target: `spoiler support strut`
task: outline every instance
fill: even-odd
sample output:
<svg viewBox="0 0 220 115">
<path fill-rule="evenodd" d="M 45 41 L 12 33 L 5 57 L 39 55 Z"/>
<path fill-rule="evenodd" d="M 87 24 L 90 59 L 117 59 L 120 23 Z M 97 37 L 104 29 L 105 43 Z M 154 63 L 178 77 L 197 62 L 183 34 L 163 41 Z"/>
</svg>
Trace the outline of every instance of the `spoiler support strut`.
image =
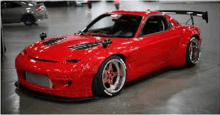
<svg viewBox="0 0 220 115">
<path fill-rule="evenodd" d="M 192 25 L 194 25 L 193 15 L 191 14 L 190 13 L 191 22 L 192 20 Z"/>
<path fill-rule="evenodd" d="M 207 24 L 208 22 L 208 12 L 206 11 L 207 12 L 196 11 L 192 11 L 178 10 L 158 10 L 156 11 L 163 12 L 169 12 L 173 13 L 180 14 L 190 15 L 190 18 L 186 23 L 191 19 L 192 23 L 193 26 L 194 24 L 193 16 L 198 16 L 203 18 L 206 22 Z"/>
</svg>

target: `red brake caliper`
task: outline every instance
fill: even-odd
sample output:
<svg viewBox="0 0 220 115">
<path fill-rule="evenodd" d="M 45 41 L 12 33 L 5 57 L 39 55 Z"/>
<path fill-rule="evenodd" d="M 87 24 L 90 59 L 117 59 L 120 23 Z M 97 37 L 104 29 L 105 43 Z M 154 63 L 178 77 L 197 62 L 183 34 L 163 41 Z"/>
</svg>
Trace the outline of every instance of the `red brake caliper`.
<svg viewBox="0 0 220 115">
<path fill-rule="evenodd" d="M 110 63 L 109 64 L 108 72 L 109 80 L 109 84 L 112 85 L 112 77 L 111 73 L 113 70 L 112 66 L 112 62 Z"/>
<path fill-rule="evenodd" d="M 113 85 L 113 76 L 114 78 L 113 74 L 112 61 L 110 64 L 109 62 L 108 69 L 104 71 L 104 83 L 108 83 L 109 85 Z"/>
</svg>

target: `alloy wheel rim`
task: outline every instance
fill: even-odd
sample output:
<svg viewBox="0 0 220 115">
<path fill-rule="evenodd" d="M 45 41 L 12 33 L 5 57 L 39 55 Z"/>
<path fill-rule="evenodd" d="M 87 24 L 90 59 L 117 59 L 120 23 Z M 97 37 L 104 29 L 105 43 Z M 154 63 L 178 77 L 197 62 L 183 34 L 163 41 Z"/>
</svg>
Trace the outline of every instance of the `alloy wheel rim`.
<svg viewBox="0 0 220 115">
<path fill-rule="evenodd" d="M 194 64 L 196 64 L 198 61 L 200 57 L 200 53 L 201 49 L 200 51 L 200 45 L 198 40 L 194 39 L 191 43 L 189 47 L 189 53 L 190 61 Z"/>
<path fill-rule="evenodd" d="M 122 61 L 117 59 L 112 59 L 114 60 L 110 60 L 105 66 L 103 71 L 102 76 L 103 85 L 105 89 L 106 90 L 111 93 L 117 93 L 123 86 L 125 82 L 126 76 L 126 69 L 125 65 Z"/>
</svg>

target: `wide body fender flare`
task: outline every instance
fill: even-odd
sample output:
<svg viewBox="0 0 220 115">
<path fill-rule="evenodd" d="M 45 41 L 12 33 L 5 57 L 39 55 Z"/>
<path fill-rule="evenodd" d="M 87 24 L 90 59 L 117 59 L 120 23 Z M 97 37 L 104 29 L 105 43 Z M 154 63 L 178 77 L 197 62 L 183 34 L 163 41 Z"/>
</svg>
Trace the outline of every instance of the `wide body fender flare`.
<svg viewBox="0 0 220 115">
<path fill-rule="evenodd" d="M 121 55 L 123 54 L 112 52 L 106 51 L 104 52 L 98 53 L 92 57 L 87 61 L 88 62 L 84 64 L 84 67 L 83 67 L 81 72 L 77 79 L 78 84 L 80 85 L 80 84 L 84 86 L 86 89 L 91 90 L 92 88 L 92 86 L 93 80 L 95 76 L 99 70 L 99 69 L 101 65 L 107 58 L 112 56 L 115 55 Z"/>
<path fill-rule="evenodd" d="M 186 57 L 187 45 L 192 37 L 195 37 L 199 39 L 201 45 L 202 39 L 200 35 L 199 28 L 194 26 L 188 26 L 186 27 L 180 27 L 180 28 L 182 32 L 182 37 L 178 47 L 171 57 L 167 62 L 166 65 L 169 66 L 174 67 L 185 66 L 186 64 Z"/>
</svg>

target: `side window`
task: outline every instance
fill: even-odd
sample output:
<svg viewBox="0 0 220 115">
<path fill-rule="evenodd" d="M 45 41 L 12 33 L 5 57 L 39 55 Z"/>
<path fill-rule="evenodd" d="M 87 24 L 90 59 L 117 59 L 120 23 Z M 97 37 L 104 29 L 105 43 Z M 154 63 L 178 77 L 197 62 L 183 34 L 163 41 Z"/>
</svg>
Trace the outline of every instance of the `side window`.
<svg viewBox="0 0 220 115">
<path fill-rule="evenodd" d="M 21 7 L 21 5 L 17 3 L 11 2 L 1 2 L 1 8 L 12 8 Z"/>
<path fill-rule="evenodd" d="M 141 31 L 140 32 L 139 36 L 141 36 L 155 33 L 160 32 L 167 30 L 171 28 L 171 24 L 169 22 L 165 17 L 161 16 L 153 16 L 149 17 L 145 23 L 145 24 Z"/>
<path fill-rule="evenodd" d="M 1 8 L 4 9 L 8 7 L 9 5 L 9 3 L 7 2 L 1 2 Z"/>
<path fill-rule="evenodd" d="M 20 6 L 22 5 L 15 3 L 11 2 L 10 5 L 11 3 L 10 8 L 22 7 Z"/>
</svg>

